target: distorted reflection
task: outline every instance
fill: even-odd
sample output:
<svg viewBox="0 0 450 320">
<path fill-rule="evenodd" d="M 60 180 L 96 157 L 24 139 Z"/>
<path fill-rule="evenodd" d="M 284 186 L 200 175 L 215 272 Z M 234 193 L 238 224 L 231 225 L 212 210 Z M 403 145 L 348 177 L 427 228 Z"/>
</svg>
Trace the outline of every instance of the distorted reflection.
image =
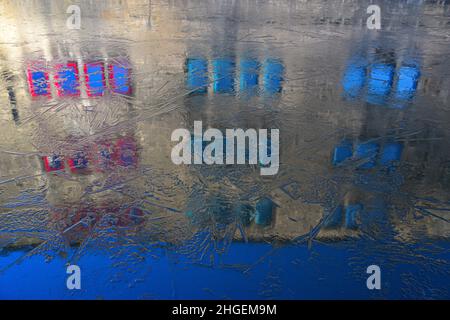
<svg viewBox="0 0 450 320">
<path fill-rule="evenodd" d="M 372 1 L 202 1 L 81 1 L 82 19 L 80 30 L 65 30 L 65 4 L 58 1 L 27 2 L 7 0 L 0 3 L 0 122 L 0 298 L 238 298 L 449 298 L 450 131 L 448 41 L 450 6 L 446 1 L 383 1 L 383 31 L 365 29 L 366 9 Z M 261 163 L 241 165 L 176 165 L 171 161 L 172 131 L 187 127 L 194 143 L 194 121 L 202 121 L 204 128 L 280 129 L 280 168 L 275 176 L 260 176 Z M 77 264 L 83 269 L 83 291 L 65 290 L 65 264 Z M 366 267 L 377 264 L 383 272 L 382 290 L 366 289 Z M 33 271 L 33 283 L 22 280 Z M 264 146 L 270 154 L 274 139 Z"/>
</svg>

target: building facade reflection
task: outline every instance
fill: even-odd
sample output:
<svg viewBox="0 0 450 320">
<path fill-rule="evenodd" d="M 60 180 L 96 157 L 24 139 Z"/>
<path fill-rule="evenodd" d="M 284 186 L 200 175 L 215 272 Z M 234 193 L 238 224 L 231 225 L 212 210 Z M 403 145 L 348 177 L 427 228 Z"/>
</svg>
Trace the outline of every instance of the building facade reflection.
<svg viewBox="0 0 450 320">
<path fill-rule="evenodd" d="M 15 186 L 5 192 L 6 201 L 24 189 L 45 185 L 46 206 L 63 210 L 69 204 L 79 211 L 122 212 L 122 204 L 161 216 L 161 230 L 152 234 L 155 223 L 145 217 L 140 233 L 175 242 L 187 241 L 195 233 L 214 228 L 212 220 L 227 224 L 234 240 L 261 241 L 272 239 L 279 241 L 295 241 L 318 230 L 317 238 L 336 240 L 368 227 L 359 224 L 375 210 L 384 218 L 394 202 L 386 198 L 398 185 L 391 186 L 393 177 L 405 177 L 401 186 L 413 194 L 423 194 L 406 166 L 425 167 L 423 184 L 434 187 L 444 194 L 446 189 L 437 187 L 449 174 L 435 173 L 448 156 L 446 142 L 427 141 L 447 136 L 445 128 L 427 124 L 421 134 L 405 137 L 416 129 L 423 129 L 423 114 L 408 108 L 422 98 L 421 87 L 426 85 L 423 73 L 430 61 L 411 62 L 386 49 L 371 55 L 356 55 L 342 46 L 330 36 L 330 47 L 325 46 L 308 28 L 302 38 L 302 46 L 298 46 L 300 25 L 292 25 L 293 30 L 273 29 L 261 24 L 249 34 L 245 20 L 228 20 L 219 25 L 198 24 L 192 11 L 177 19 L 178 9 L 155 5 L 152 14 L 154 26 L 142 32 L 139 20 L 127 30 L 118 27 L 129 12 L 116 12 L 113 5 L 102 4 L 104 8 L 92 9 L 98 19 L 86 19 L 87 28 L 104 31 L 104 41 L 93 30 L 86 39 L 77 34 L 51 33 L 60 21 L 56 18 L 39 25 L 39 39 L 20 49 L 8 47 L 5 61 L 10 63 L 15 74 L 22 75 L 7 92 L 15 92 L 13 114 L 20 115 L 23 127 L 3 130 L 4 150 L 19 150 L 28 155 L 20 165 L 14 156 L 2 154 L 2 173 L 5 181 L 14 181 L 22 170 L 29 179 L 26 188 Z M 272 180 L 265 180 L 255 175 L 255 167 L 180 167 L 172 164 L 170 158 L 170 133 L 177 128 L 191 126 L 196 119 L 214 128 L 278 128 L 282 129 L 281 174 Z M 391 187 L 380 196 L 361 186 L 364 179 L 379 179 L 372 171 L 381 171 L 385 174 L 380 180 Z M 329 17 L 312 21 L 312 25 L 344 28 L 353 18 Z M 349 231 L 340 233 L 320 229 L 327 219 Z M 220 8 L 235 18 L 238 4 Z M 27 24 L 17 38 L 28 39 L 32 31 Z M 288 7 L 280 11 L 281 20 L 291 15 Z M 182 25 L 187 25 L 192 39 L 183 40 L 186 35 Z M 403 224 L 393 215 L 390 221 L 394 226 Z M 37 12 L 31 20 L 42 23 L 42 17 Z M 394 113 L 379 110 L 379 106 L 388 106 Z M 71 220 L 74 225 L 85 218 L 75 218 Z M 18 21 L 10 23 L 20 29 Z"/>
</svg>

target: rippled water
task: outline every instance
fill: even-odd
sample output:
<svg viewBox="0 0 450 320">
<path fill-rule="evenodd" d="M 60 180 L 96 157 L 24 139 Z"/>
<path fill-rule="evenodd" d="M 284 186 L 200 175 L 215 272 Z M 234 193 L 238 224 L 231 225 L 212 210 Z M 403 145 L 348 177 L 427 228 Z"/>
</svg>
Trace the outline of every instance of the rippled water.
<svg viewBox="0 0 450 320">
<path fill-rule="evenodd" d="M 380 1 L 382 23 L 381 30 L 366 29 L 368 1 L 152 1 L 80 1 L 81 29 L 68 29 L 67 3 L 58 1 L 2 1 L 0 5 L 0 298 L 290 298 L 449 298 L 450 174 L 450 63 L 450 3 L 446 1 Z M 280 129 L 280 167 L 276 176 L 260 176 L 261 165 L 173 165 L 171 133 L 178 128 L 193 130 L 194 121 L 202 121 L 204 128 Z M 82 271 L 82 290 L 66 290 L 66 265 L 78 264 Z M 366 289 L 367 268 L 375 264 L 381 268 L 381 290 Z"/>
</svg>

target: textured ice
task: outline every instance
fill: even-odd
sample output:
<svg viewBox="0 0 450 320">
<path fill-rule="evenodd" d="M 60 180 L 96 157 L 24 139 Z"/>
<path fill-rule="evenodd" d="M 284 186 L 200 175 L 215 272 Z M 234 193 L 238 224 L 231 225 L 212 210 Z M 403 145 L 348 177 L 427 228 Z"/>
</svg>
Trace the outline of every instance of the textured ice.
<svg viewBox="0 0 450 320">
<path fill-rule="evenodd" d="M 450 3 L 446 1 L 379 1 L 382 11 L 382 30 L 376 31 L 365 28 L 369 1 L 224 1 L 81 1 L 81 30 L 67 29 L 66 1 L 1 1 L 0 6 L 0 297 L 107 298 L 449 298 L 450 176 L 450 45 Z M 174 165 L 170 159 L 172 130 L 191 127 L 200 119 L 207 128 L 280 128 L 280 170 L 276 176 L 260 177 L 259 165 Z M 12 282 L 31 270 L 47 270 L 64 284 L 65 264 L 79 264 L 85 275 L 82 292 L 54 291 L 51 281 L 28 284 L 24 281 Z M 376 263 L 383 271 L 383 290 L 376 292 L 366 290 L 366 267 Z"/>
</svg>

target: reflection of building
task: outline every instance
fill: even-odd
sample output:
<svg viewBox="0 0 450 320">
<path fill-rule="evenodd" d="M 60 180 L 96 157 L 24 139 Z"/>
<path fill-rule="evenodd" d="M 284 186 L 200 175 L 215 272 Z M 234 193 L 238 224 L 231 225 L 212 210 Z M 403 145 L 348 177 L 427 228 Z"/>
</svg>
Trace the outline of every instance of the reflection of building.
<svg viewBox="0 0 450 320">
<path fill-rule="evenodd" d="M 283 63 L 277 59 L 271 58 L 267 59 L 262 64 L 253 58 L 244 57 L 240 59 L 237 67 L 234 59 L 227 57 L 213 59 L 211 62 L 211 76 L 209 76 L 208 69 L 208 60 L 201 58 L 188 58 L 186 62 L 186 78 L 187 89 L 196 94 L 203 94 L 207 93 L 210 81 L 213 93 L 224 93 L 246 95 L 255 95 L 263 91 L 267 96 L 282 92 L 282 87 L 284 68 Z M 259 90 L 260 81 L 263 84 Z"/>
<path fill-rule="evenodd" d="M 364 59 L 360 58 L 349 64 L 343 77 L 342 84 L 345 94 L 350 98 L 355 98 L 363 94 L 364 89 L 366 89 L 366 101 L 371 104 L 378 105 L 388 105 L 396 108 L 400 108 L 404 107 L 406 103 L 413 98 L 416 91 L 420 75 L 419 67 L 414 64 L 400 66 L 396 73 L 395 61 L 377 62 L 368 66 Z M 396 102 L 390 103 L 389 98 Z"/>
<path fill-rule="evenodd" d="M 55 80 L 54 84 L 56 88 L 59 97 L 80 97 L 81 93 L 81 86 L 79 70 L 83 67 L 85 79 L 84 84 L 86 88 L 86 93 L 88 97 L 96 97 L 104 95 L 106 87 L 106 77 L 108 80 L 108 87 L 112 93 L 124 95 L 129 95 L 132 93 L 131 74 L 131 69 L 127 61 L 123 59 L 120 61 L 110 61 L 106 69 L 102 61 L 88 62 L 83 65 L 78 65 L 77 61 L 69 61 L 65 63 L 58 63 L 52 68 L 48 67 L 48 63 L 41 61 L 29 63 L 27 70 L 27 77 L 30 95 L 34 98 L 42 96 L 47 97 L 51 97 L 51 84 L 49 80 L 49 72 L 55 72 L 52 76 Z M 109 72 L 106 76 L 106 70 Z"/>
<path fill-rule="evenodd" d="M 1 201 L 6 203 L 18 201 L 16 197 L 23 192 L 44 192 L 46 202 L 41 209 L 48 212 L 62 210 L 68 206 L 75 208 L 108 208 L 109 212 L 124 205 L 135 206 L 157 215 L 161 210 L 161 215 L 181 206 L 182 202 L 174 201 L 178 195 L 169 201 L 146 199 L 146 195 L 171 186 L 172 180 L 168 177 L 162 182 L 158 176 L 167 169 L 180 179 L 183 172 L 170 163 L 170 132 L 179 125 L 180 117 L 170 116 L 164 119 L 156 116 L 158 102 L 154 93 L 165 86 L 167 80 L 174 80 L 173 71 L 180 71 L 182 79 L 183 45 L 165 42 L 142 59 L 142 48 L 137 30 L 141 30 L 142 24 L 138 21 L 133 30 L 118 29 L 116 23 L 124 18 L 122 10 L 116 11 L 115 7 L 119 2 L 107 4 L 89 5 L 89 12 L 99 18 L 83 19 L 82 31 L 68 31 L 65 26 L 65 9 L 55 3 L 45 4 L 45 10 L 41 11 L 38 4 L 27 4 L 27 22 L 20 21 L 20 4 L 1 4 L 1 12 L 8 12 L 2 22 L 2 52 L 5 56 L 1 69 L 5 61 L 15 78 L 10 87 L 14 89 L 21 122 L 19 128 L 7 116 L 7 128 L 1 132 L 3 150 L 17 153 L 0 153 L 0 163 L 2 180 L 12 179 L 2 186 Z M 168 16 L 169 10 L 158 7 L 150 13 L 157 15 L 158 26 L 147 33 L 154 42 L 166 38 L 166 32 L 172 35 L 177 32 L 177 27 Z M 119 39 L 131 31 L 137 36 L 137 45 L 130 46 Z M 138 12 L 139 2 L 131 2 L 127 13 Z M 26 214 L 26 206 L 12 213 L 17 215 Z M 168 91 L 177 86 L 176 82 L 165 87 Z M 160 129 L 161 123 L 166 123 L 167 131 Z M 30 45 L 19 44 L 27 38 Z M 160 73 L 160 64 L 165 67 L 165 72 Z M 31 203 L 27 209 L 36 210 Z M 101 29 L 102 38 L 96 37 Z M 87 33 L 89 41 L 83 38 Z M 119 221 L 122 215 L 118 209 Z M 52 18 L 45 17 L 48 12 Z"/>
<path fill-rule="evenodd" d="M 347 67 L 342 78 L 342 84 L 345 98 L 351 101 L 361 97 L 367 104 L 366 116 L 368 120 L 355 139 L 360 140 L 355 145 L 347 138 L 335 146 L 333 154 L 333 166 L 344 166 L 355 169 L 372 169 L 372 172 L 366 173 L 368 180 L 373 180 L 373 171 L 383 170 L 391 176 L 394 169 L 399 185 L 398 194 L 407 193 L 403 196 L 393 197 L 391 205 L 402 208 L 391 211 L 386 217 L 401 234 L 411 234 L 423 227 L 422 223 L 430 223 L 425 233 L 433 237 L 448 237 L 448 224 L 443 216 L 418 209 L 414 194 L 426 194 L 430 192 L 437 197 L 435 205 L 439 207 L 445 206 L 445 197 L 439 190 L 449 189 L 445 182 L 449 178 L 446 170 L 449 154 L 444 132 L 438 127 L 432 128 L 429 123 L 424 123 L 420 120 L 439 110 L 432 111 L 428 101 L 423 111 L 406 109 L 402 112 L 382 108 L 401 109 L 406 107 L 413 108 L 413 99 L 417 94 L 416 107 L 422 99 L 417 93 L 418 88 L 424 87 L 426 80 L 420 81 L 421 77 L 420 67 L 416 60 L 405 58 L 396 63 L 395 54 L 378 49 L 373 57 L 368 59 L 362 58 L 353 58 Z M 374 184 L 372 189 L 381 194 L 387 192 L 379 185 Z M 363 204 L 357 203 L 361 211 L 360 216 L 365 215 Z M 409 217 L 406 221 L 399 217 L 406 213 Z M 416 221 L 413 216 L 426 217 Z M 333 215 L 339 216 L 340 208 Z M 432 157 L 423 157 L 427 153 Z M 384 212 L 390 211 L 385 207 Z M 442 137 L 432 142 L 437 137 Z"/>
<path fill-rule="evenodd" d="M 242 218 L 243 228 L 249 240 L 275 239 L 290 240 L 306 234 L 314 236 L 323 218 L 330 214 L 331 222 L 354 234 L 359 216 L 377 211 L 384 218 L 391 202 L 372 192 L 348 182 L 359 170 L 377 170 L 379 164 L 390 167 L 393 162 L 401 162 L 397 171 L 405 178 L 401 188 L 411 194 L 429 193 L 445 200 L 450 186 L 446 125 L 427 123 L 424 119 L 445 119 L 449 112 L 432 105 L 426 110 L 416 107 L 425 101 L 420 88 L 434 92 L 446 83 L 437 69 L 425 75 L 433 56 L 429 51 L 419 67 L 389 53 L 367 63 L 363 60 L 347 65 L 354 43 L 367 44 L 366 34 L 359 29 L 356 35 L 350 32 L 363 23 L 364 7 L 354 0 L 320 6 L 312 2 L 296 3 L 264 4 L 257 14 L 246 9 L 244 2 L 226 2 L 222 7 L 210 2 L 191 11 L 189 1 L 168 6 L 137 1 L 118 1 L 81 4 L 90 14 L 83 18 L 82 31 L 66 30 L 63 4 L 51 2 L 21 6 L 11 2 L 2 3 L 1 42 L 2 70 L 9 85 L 0 98 L 12 108 L 0 110 L 4 126 L 0 133 L 2 150 L 18 153 L 0 153 L 1 179 L 13 181 L 2 185 L 1 201 L 10 202 L 29 188 L 45 193 L 44 210 L 69 206 L 81 208 L 116 208 L 123 204 L 131 204 L 154 216 L 142 228 L 152 240 L 165 239 L 175 242 L 188 239 L 197 228 L 212 227 L 211 220 L 233 224 L 236 216 Z M 195 119 L 215 128 L 281 128 L 281 170 L 276 177 L 262 178 L 254 167 L 185 167 L 172 165 L 170 134 L 176 128 L 191 128 Z M 124 149 L 138 158 L 137 164 L 129 167 L 120 164 L 119 139 L 133 138 L 133 147 Z M 330 153 L 344 138 L 349 142 L 335 156 L 335 164 L 354 157 L 356 170 L 345 171 L 347 166 L 333 167 Z M 44 173 L 40 166 L 41 158 L 50 156 L 43 168 L 65 169 L 60 172 Z M 346 93 L 363 99 L 341 99 L 341 70 Z M 199 210 L 192 215 L 201 217 L 199 225 L 188 228 L 192 209 Z M 317 236 L 339 237 L 346 232 L 325 230 Z M 407 46 L 431 47 L 433 41 L 426 38 L 423 43 L 412 43 Z M 403 224 L 394 211 L 388 218 L 400 228 Z M 445 229 L 435 220 L 426 224 L 429 229 Z M 371 140 L 392 135 L 392 140 L 384 139 L 377 145 Z M 27 21 L 22 21 L 22 7 L 27 9 Z M 45 67 L 27 64 L 45 60 Z M 398 107 L 393 109 L 379 108 L 380 104 Z M 237 231 L 233 235 L 241 240 L 244 236 Z M 405 103 L 412 108 L 397 108 Z M 66 159 L 53 158 L 54 153 Z"/>
<path fill-rule="evenodd" d="M 97 207 L 74 207 L 76 208 L 60 207 L 52 210 L 51 217 L 52 227 L 56 229 L 69 244 L 78 243 L 90 235 L 95 228 L 106 231 L 112 229 L 119 233 L 122 228 L 129 234 L 131 232 L 138 232 L 142 227 L 145 220 L 144 213 L 141 209 L 134 207 L 126 207 L 114 206 L 114 204 L 105 205 Z"/>
</svg>

